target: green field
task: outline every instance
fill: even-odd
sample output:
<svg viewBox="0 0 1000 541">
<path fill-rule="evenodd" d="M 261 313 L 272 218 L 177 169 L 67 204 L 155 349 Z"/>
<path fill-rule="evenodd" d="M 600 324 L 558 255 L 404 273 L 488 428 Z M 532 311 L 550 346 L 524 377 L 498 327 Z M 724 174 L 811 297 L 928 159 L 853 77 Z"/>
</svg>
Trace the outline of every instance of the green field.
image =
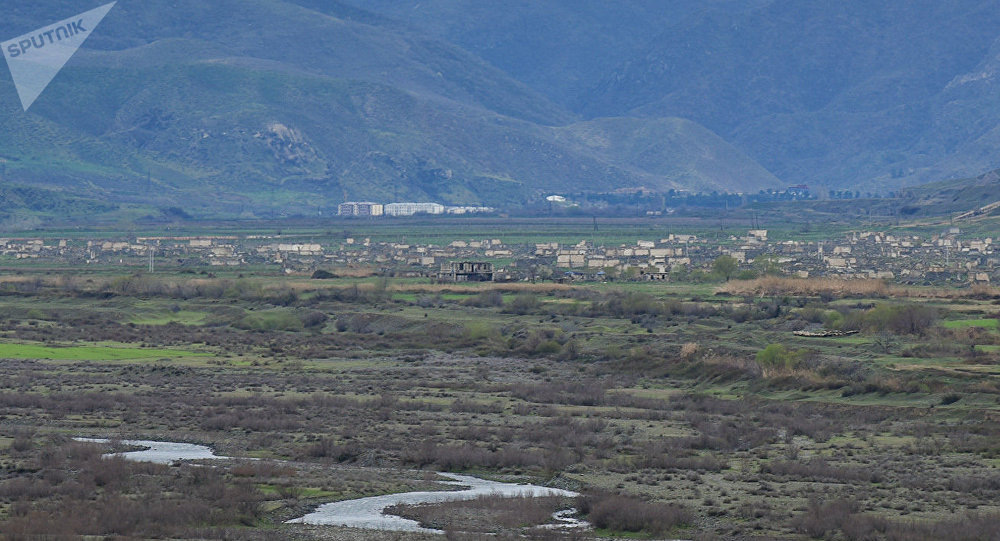
<svg viewBox="0 0 1000 541">
<path fill-rule="evenodd" d="M 0 342 L 0 358 L 17 359 L 35 359 L 77 361 L 109 361 L 132 360 L 165 359 L 184 357 L 201 357 L 209 354 L 180 350 L 153 348 L 140 348 L 123 346 L 99 345 L 73 346 L 54 346 L 46 345 Z"/>
<path fill-rule="evenodd" d="M 956 329 L 974 327 L 990 329 L 997 329 L 1000 322 L 1000 320 L 993 318 L 988 319 L 958 320 L 945 321 L 943 324 L 946 328 Z"/>
</svg>

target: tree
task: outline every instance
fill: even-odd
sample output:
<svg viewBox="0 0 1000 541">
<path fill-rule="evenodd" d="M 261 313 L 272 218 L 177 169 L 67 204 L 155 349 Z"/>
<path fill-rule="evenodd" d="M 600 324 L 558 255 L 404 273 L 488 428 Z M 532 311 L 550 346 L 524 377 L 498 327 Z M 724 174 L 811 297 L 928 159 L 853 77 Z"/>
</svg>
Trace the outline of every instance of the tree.
<svg viewBox="0 0 1000 541">
<path fill-rule="evenodd" d="M 712 267 L 714 273 L 722 277 L 728 282 L 738 269 L 738 261 L 733 257 L 726 255 L 721 255 L 714 260 Z"/>
<path fill-rule="evenodd" d="M 754 262 L 755 270 L 762 276 L 779 276 L 783 274 L 782 269 L 777 257 L 760 256 Z"/>
<path fill-rule="evenodd" d="M 872 339 L 872 343 L 878 352 L 888 354 L 898 345 L 898 341 L 895 335 L 887 331 L 882 331 L 877 333 Z"/>
<path fill-rule="evenodd" d="M 863 327 L 872 332 L 889 332 L 900 335 L 904 334 L 923 335 L 936 323 L 940 315 L 935 308 L 916 304 L 895 305 L 881 304 L 863 314 Z"/>
<path fill-rule="evenodd" d="M 672 267 L 670 273 L 670 280 L 674 282 L 684 282 L 690 279 L 691 275 L 690 269 L 685 265 L 678 264 Z"/>
</svg>

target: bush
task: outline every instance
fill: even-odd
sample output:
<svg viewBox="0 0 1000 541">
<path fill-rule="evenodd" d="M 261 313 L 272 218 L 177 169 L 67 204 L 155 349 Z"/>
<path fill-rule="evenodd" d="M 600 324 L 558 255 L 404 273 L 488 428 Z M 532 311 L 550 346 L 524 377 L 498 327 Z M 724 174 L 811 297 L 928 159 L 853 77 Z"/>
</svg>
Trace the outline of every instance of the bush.
<svg viewBox="0 0 1000 541">
<path fill-rule="evenodd" d="M 928 541 L 944 539 L 995 539 L 1000 523 L 1000 515 L 965 513 L 934 521 L 897 521 L 860 513 L 858 503 L 842 500 L 838 500 L 827 503 L 811 500 L 806 511 L 793 519 L 792 526 L 799 532 L 814 538 L 841 538 L 851 541 L 863 541 L 877 539 L 885 539 L 905 541 Z M 838 530 L 843 533 L 843 537 L 835 535 Z"/>
<path fill-rule="evenodd" d="M 462 304 L 467 306 L 484 307 L 499 307 L 503 306 L 503 296 L 501 292 L 496 290 L 487 290 L 489 291 L 484 291 L 474 296 L 464 300 Z"/>
<path fill-rule="evenodd" d="M 655 535 L 662 535 L 679 526 L 690 524 L 693 519 L 692 513 L 685 507 L 674 504 L 652 503 L 625 496 L 615 495 L 591 495 L 578 498 L 577 507 L 583 513 L 587 515 L 591 523 L 597 528 L 621 532 L 642 532 Z"/>
<path fill-rule="evenodd" d="M 799 317 L 807 322 L 819 324 L 821 323 L 825 323 L 826 319 L 826 311 L 817 307 L 806 307 L 799 311 Z"/>
<path fill-rule="evenodd" d="M 329 458 L 341 463 L 355 460 L 363 453 L 357 443 L 339 444 L 332 440 L 327 438 L 323 438 L 309 446 L 306 450 L 306 454 L 311 457 L 318 458 Z"/>
<path fill-rule="evenodd" d="M 837 500 L 826 504 L 814 499 L 809 502 L 807 510 L 793 520 L 793 526 L 798 532 L 806 534 L 814 538 L 822 538 L 829 532 L 838 530 L 844 525 L 854 520 L 858 510 L 857 504 L 846 500 Z"/>
<path fill-rule="evenodd" d="M 38 477 L 26 476 L 0 481 L 0 498 L 30 503 L 24 506 L 13 505 L 18 511 L 0 516 L 0 539 L 78 539 L 89 538 L 112 539 L 219 538 L 192 534 L 193 528 L 250 526 L 258 524 L 263 517 L 262 496 L 249 480 L 229 481 L 223 470 L 185 466 L 174 468 L 155 464 L 132 462 L 119 458 L 103 458 L 100 446 L 73 442 L 47 444 L 41 456 Z"/>
<path fill-rule="evenodd" d="M 519 294 L 514 299 L 503 311 L 521 315 L 535 312 L 540 307 L 541 303 L 536 296 L 529 294 Z"/>
<path fill-rule="evenodd" d="M 680 350 L 680 357 L 685 360 L 690 361 L 695 359 L 698 355 L 700 351 L 699 343 L 694 342 L 689 342 L 684 344 L 683 344 Z"/>
<path fill-rule="evenodd" d="M 901 334 L 924 334 L 937 320 L 939 315 L 936 309 L 931 307 L 910 304 L 906 305 L 889 307 L 884 305 L 876 307 L 869 312 L 866 317 L 870 327 L 876 328 L 876 330 L 889 330 Z"/>
<path fill-rule="evenodd" d="M 955 393 L 950 393 L 941 398 L 941 405 L 947 405 L 955 403 L 962 399 L 962 395 Z"/>
<path fill-rule="evenodd" d="M 840 323 L 840 328 L 846 330 L 858 330 L 870 333 L 890 332 L 899 335 L 905 334 L 918 335 L 924 335 L 938 321 L 940 314 L 936 308 L 914 304 L 894 305 L 882 304 L 862 313 L 853 312 L 845 316 Z"/>
<path fill-rule="evenodd" d="M 337 278 L 337 275 L 328 271 L 322 270 L 316 270 L 311 276 L 311 279 L 332 279 Z"/>
<path fill-rule="evenodd" d="M 328 320 L 327 315 L 319 311 L 312 310 L 304 313 L 299 316 L 299 318 L 303 326 L 310 328 L 321 326 Z"/>
<path fill-rule="evenodd" d="M 282 310 L 276 310 L 274 311 L 262 312 L 250 314 L 238 321 L 235 325 L 238 328 L 257 331 L 297 331 L 303 329 L 303 321 L 296 317 L 293 313 Z"/>
<path fill-rule="evenodd" d="M 764 369 L 791 369 L 796 367 L 801 363 L 803 352 L 790 350 L 785 346 L 781 344 L 771 344 L 756 354 L 756 362 Z"/>
</svg>

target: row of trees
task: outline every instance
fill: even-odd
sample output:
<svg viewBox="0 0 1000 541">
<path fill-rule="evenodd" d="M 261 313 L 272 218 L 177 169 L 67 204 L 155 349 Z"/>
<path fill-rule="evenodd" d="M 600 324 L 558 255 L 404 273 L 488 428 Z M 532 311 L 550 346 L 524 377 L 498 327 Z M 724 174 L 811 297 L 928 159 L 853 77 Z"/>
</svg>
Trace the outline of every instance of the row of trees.
<svg viewBox="0 0 1000 541">
<path fill-rule="evenodd" d="M 765 276 L 778 276 L 784 274 L 776 258 L 766 257 L 757 258 L 749 268 L 742 268 L 738 260 L 728 255 L 721 255 L 714 260 L 708 269 L 698 269 L 683 265 L 676 266 L 670 270 L 670 280 L 674 282 L 705 283 L 730 281 L 734 279 L 749 280 Z M 638 267 L 630 267 L 623 271 L 615 267 L 604 267 L 603 272 L 608 279 L 630 281 L 639 279 L 642 273 Z M 554 276 L 551 270 L 540 272 L 536 270 L 531 276 L 543 279 Z M 649 271 L 656 272 L 652 267 Z"/>
</svg>

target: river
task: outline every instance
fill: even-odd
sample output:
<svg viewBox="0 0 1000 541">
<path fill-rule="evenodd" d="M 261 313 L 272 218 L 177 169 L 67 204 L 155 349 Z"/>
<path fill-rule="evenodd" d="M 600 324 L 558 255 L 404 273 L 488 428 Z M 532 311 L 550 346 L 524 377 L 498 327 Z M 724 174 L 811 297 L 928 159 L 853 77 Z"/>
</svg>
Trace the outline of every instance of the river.
<svg viewBox="0 0 1000 541">
<path fill-rule="evenodd" d="M 217 456 L 209 447 L 187 443 L 165 442 L 142 440 L 120 440 L 123 444 L 136 447 L 142 447 L 146 449 L 121 453 L 113 453 L 108 456 L 120 456 L 126 459 L 141 462 L 149 462 L 161 464 L 169 464 L 179 461 L 189 460 L 226 459 L 230 457 Z M 74 438 L 75 441 L 103 444 L 108 444 L 111 440 L 96 438 Z"/>
<path fill-rule="evenodd" d="M 335 502 L 322 505 L 315 512 L 288 522 L 315 525 L 334 525 L 370 529 L 440 533 L 444 532 L 423 528 L 415 521 L 392 515 L 382 514 L 386 508 L 401 504 L 409 505 L 471 500 L 483 495 L 497 495 L 509 497 L 536 497 L 555 496 L 576 497 L 576 493 L 568 491 L 533 485 L 526 485 L 497 482 L 469 476 L 447 473 L 438 474 L 451 480 L 440 483 L 463 488 L 455 491 L 443 491 L 437 492 L 425 491 L 395 494 Z"/>
<path fill-rule="evenodd" d="M 437 473 L 450 480 L 439 483 L 456 487 L 454 491 L 422 491 L 378 496 L 323 504 L 313 512 L 287 522 L 300 524 L 342 526 L 367 529 L 437 533 L 444 533 L 437 530 L 423 528 L 415 521 L 392 515 L 383 514 L 386 508 L 401 504 L 409 505 L 471 500 L 483 495 L 497 495 L 509 497 L 545 497 L 549 496 L 576 497 L 577 493 L 569 491 L 527 484 L 506 483 L 450 473 Z M 128 460 L 166 464 L 188 460 L 225 459 L 230 457 L 217 456 L 209 447 L 196 444 L 142 440 L 121 440 L 124 445 L 142 447 L 146 449 L 121 453 L 113 453 L 106 456 L 120 456 Z M 110 443 L 109 439 L 89 438 L 73 438 L 77 441 L 102 444 Z"/>
</svg>

